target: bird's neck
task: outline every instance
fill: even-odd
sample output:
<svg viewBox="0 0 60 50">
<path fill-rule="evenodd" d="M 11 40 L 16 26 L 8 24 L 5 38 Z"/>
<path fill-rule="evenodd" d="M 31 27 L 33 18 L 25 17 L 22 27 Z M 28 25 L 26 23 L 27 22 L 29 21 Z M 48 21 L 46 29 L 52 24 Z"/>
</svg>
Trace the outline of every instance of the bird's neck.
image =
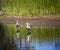
<svg viewBox="0 0 60 50">
<path fill-rule="evenodd" d="M 18 20 L 17 23 L 18 25 Z"/>
</svg>

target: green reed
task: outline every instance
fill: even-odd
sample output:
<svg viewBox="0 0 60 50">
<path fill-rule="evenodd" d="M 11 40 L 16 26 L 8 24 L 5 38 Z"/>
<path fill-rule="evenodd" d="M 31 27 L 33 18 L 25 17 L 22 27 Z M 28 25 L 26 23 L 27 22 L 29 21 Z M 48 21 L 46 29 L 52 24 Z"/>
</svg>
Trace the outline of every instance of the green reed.
<svg viewBox="0 0 60 50">
<path fill-rule="evenodd" d="M 14 15 L 14 14 L 19 16 L 23 16 L 30 17 L 35 16 L 48 15 L 52 15 L 52 14 L 56 15 L 60 14 L 60 0 L 3 0 L 2 3 L 2 10 L 7 11 L 5 12 L 9 15 Z"/>
</svg>

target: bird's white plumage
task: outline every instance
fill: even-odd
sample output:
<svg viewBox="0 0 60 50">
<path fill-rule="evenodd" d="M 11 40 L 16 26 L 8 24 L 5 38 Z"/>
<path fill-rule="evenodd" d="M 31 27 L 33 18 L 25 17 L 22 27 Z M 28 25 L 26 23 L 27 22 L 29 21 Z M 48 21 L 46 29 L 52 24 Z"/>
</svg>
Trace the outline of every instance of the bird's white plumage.
<svg viewBox="0 0 60 50">
<path fill-rule="evenodd" d="M 16 26 L 19 26 L 18 19 L 16 22 Z"/>
<path fill-rule="evenodd" d="M 30 29 L 30 24 L 28 23 L 26 23 L 26 28 L 29 29 Z"/>
</svg>

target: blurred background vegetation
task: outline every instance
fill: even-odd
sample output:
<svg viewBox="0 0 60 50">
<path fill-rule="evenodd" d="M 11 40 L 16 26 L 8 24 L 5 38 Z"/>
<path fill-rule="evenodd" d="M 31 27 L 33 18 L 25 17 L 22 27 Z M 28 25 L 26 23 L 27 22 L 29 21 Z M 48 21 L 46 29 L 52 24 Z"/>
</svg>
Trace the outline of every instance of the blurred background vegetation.
<svg viewBox="0 0 60 50">
<path fill-rule="evenodd" d="M 31 17 L 37 16 L 50 15 L 59 15 L 60 13 L 60 0 L 0 0 L 0 10 L 4 11 L 5 12 L 9 15 L 12 15 L 13 17 L 14 14 L 18 16 L 22 16 Z"/>
</svg>

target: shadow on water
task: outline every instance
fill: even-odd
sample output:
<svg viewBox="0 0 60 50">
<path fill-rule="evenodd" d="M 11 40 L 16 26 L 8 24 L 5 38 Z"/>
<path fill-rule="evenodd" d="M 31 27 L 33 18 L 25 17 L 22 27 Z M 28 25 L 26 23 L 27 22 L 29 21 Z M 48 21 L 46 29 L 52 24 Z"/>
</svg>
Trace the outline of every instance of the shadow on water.
<svg viewBox="0 0 60 50">
<path fill-rule="evenodd" d="M 0 49 L 3 50 L 7 50 L 8 42 L 7 44 L 7 39 L 5 35 L 5 31 L 4 26 L 3 24 L 0 24 Z"/>
<path fill-rule="evenodd" d="M 4 24 L 0 24 L 0 50 L 12 50 L 14 48 L 13 45 L 14 44 L 13 42 L 13 38 L 12 35 L 10 39 L 9 35 L 7 38 L 7 36 L 6 32 L 7 34 L 6 30 L 7 32 L 6 27 Z"/>
<path fill-rule="evenodd" d="M 54 44 L 55 42 L 55 49 L 60 49 L 60 39 L 55 39 Z"/>
<path fill-rule="evenodd" d="M 3 48 L 3 44 L 4 32 L 3 24 L 0 24 L 0 48 L 2 49 Z"/>
<path fill-rule="evenodd" d="M 55 49 L 60 49 L 60 35 L 55 34 L 54 43 Z"/>
</svg>

